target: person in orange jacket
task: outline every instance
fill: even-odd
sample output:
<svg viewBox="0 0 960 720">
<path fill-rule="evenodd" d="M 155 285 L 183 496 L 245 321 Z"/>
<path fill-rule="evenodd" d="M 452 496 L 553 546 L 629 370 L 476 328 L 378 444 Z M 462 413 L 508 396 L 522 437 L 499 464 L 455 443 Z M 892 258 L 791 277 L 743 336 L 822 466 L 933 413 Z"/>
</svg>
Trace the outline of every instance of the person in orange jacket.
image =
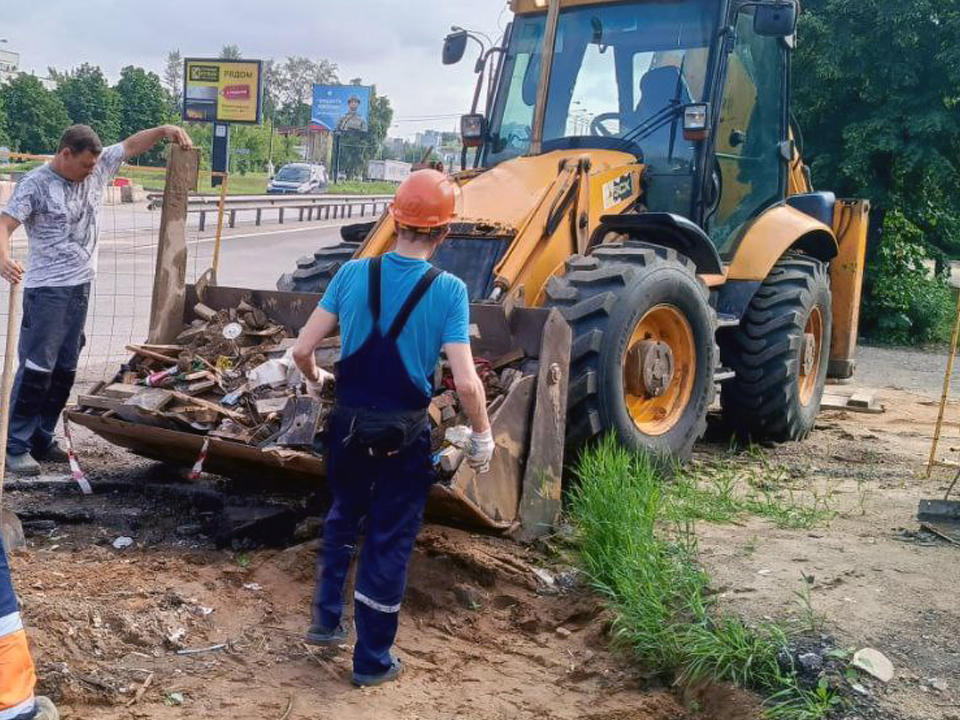
<svg viewBox="0 0 960 720">
<path fill-rule="evenodd" d="M 59 714 L 53 703 L 46 697 L 34 695 L 36 675 L 19 609 L 18 601 L 14 590 L 3 540 L 0 534 L 0 720 L 59 720 Z"/>
</svg>

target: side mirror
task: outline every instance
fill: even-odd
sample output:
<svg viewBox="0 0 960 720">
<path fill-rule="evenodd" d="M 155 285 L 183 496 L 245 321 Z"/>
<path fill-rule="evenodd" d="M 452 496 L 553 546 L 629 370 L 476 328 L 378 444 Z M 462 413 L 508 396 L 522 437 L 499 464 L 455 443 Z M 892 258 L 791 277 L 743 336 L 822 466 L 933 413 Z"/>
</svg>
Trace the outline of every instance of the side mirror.
<svg viewBox="0 0 960 720">
<path fill-rule="evenodd" d="M 483 145 L 486 132 L 486 118 L 481 114 L 469 114 L 461 116 L 461 133 L 462 143 L 465 148 L 475 147 L 479 147 Z"/>
<path fill-rule="evenodd" d="M 686 105 L 683 109 L 683 136 L 686 141 L 691 142 L 700 141 L 704 140 L 708 137 L 710 128 L 710 115 L 709 111 L 710 107 L 708 103 L 695 103 Z"/>
<path fill-rule="evenodd" d="M 445 38 L 442 51 L 442 63 L 445 65 L 450 65 L 458 63 L 463 57 L 467 44 L 468 36 L 466 30 L 462 30 L 451 33 Z"/>
<path fill-rule="evenodd" d="M 775 2 L 762 2 L 756 5 L 754 20 L 754 31 L 758 36 L 767 37 L 788 37 L 794 34 L 797 21 L 797 4 L 791 0 L 779 0 Z"/>
</svg>

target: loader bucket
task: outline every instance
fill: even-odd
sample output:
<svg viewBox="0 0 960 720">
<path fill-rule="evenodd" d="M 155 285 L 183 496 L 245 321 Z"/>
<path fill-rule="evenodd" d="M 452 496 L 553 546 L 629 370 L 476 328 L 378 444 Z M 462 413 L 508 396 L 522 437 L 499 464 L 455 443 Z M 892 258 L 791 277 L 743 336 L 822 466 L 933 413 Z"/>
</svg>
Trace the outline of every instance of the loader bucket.
<svg viewBox="0 0 960 720">
<path fill-rule="evenodd" d="M 433 520 L 467 525 L 530 539 L 550 530 L 559 514 L 571 331 L 557 310 L 517 308 L 508 316 L 499 305 L 471 305 L 471 341 L 477 358 L 498 358 L 522 350 L 521 374 L 507 391 L 490 406 L 490 417 L 496 448 L 489 472 L 478 475 L 464 463 L 450 478 L 442 478 L 432 487 L 426 512 Z M 253 480 L 272 489 L 290 490 L 292 484 L 314 492 L 325 477 L 325 459 L 309 453 L 274 454 L 246 444 L 167 427 L 159 427 L 123 420 L 111 413 L 101 414 L 72 408 L 65 413 L 69 421 L 85 426 L 108 441 L 143 456 L 160 461 L 190 465 L 197 459 L 205 440 L 209 440 L 204 470 L 226 476 Z M 204 289 L 203 304 L 215 310 L 236 307 L 244 298 L 261 309 L 275 322 L 297 331 L 305 322 L 320 298 L 316 295 L 209 286 Z M 184 325 L 195 319 L 193 309 L 198 301 L 195 286 L 188 285 Z"/>
</svg>

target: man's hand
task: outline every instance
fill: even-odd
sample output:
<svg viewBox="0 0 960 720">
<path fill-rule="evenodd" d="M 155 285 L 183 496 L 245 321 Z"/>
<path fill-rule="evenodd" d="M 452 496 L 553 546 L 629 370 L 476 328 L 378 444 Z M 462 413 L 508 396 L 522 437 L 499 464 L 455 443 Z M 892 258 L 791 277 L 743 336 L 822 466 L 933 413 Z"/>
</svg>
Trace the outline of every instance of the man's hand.
<svg viewBox="0 0 960 720">
<path fill-rule="evenodd" d="M 189 149 L 193 147 L 193 143 L 191 138 L 183 128 L 175 125 L 165 125 L 164 128 L 166 138 L 185 149 Z"/>
<path fill-rule="evenodd" d="M 483 432 L 472 431 L 466 451 L 465 458 L 466 462 L 479 474 L 486 473 L 489 469 L 489 465 L 495 448 L 495 444 L 492 435 L 492 431 L 489 429 Z"/>
<path fill-rule="evenodd" d="M 316 378 L 305 376 L 305 383 L 308 396 L 313 399 L 319 401 L 323 399 L 323 389 L 327 383 L 334 380 L 333 374 L 319 367 L 316 367 Z"/>
<path fill-rule="evenodd" d="M 6 258 L 0 261 L 0 275 L 11 284 L 18 284 L 22 282 L 25 271 L 24 266 L 16 260 L 11 258 Z"/>
</svg>

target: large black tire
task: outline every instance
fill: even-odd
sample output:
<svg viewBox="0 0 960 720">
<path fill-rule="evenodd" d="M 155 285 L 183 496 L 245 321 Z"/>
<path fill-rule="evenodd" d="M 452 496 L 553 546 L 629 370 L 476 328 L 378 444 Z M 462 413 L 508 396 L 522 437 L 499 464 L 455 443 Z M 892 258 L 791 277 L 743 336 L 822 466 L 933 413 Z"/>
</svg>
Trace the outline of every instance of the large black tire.
<svg viewBox="0 0 960 720">
<path fill-rule="evenodd" d="M 567 456 L 599 433 L 612 431 L 626 447 L 664 457 L 682 460 L 689 458 L 693 445 L 706 430 L 706 412 L 714 397 L 713 375 L 719 353 L 715 343 L 716 315 L 708 303 L 708 289 L 698 277 L 692 261 L 672 250 L 632 240 L 598 246 L 589 256 L 573 256 L 567 261 L 565 276 L 551 278 L 546 287 L 546 305 L 559 308 L 573 329 L 567 421 Z M 644 434 L 629 414 L 624 395 L 624 366 L 628 344 L 639 321 L 655 306 L 670 305 L 689 323 L 696 357 L 693 383 L 689 398 L 672 427 L 660 434 Z"/>
<path fill-rule="evenodd" d="M 721 399 L 724 418 L 738 433 L 757 440 L 791 441 L 804 439 L 812 430 L 818 413 L 826 379 L 830 346 L 832 309 L 831 294 L 826 264 L 811 257 L 792 253 L 786 255 L 777 263 L 752 300 L 738 327 L 723 330 L 719 335 L 722 362 L 736 372 L 736 377 L 723 384 Z M 809 345 L 804 336 L 816 308 L 819 312 L 818 360 L 806 356 Z M 801 386 L 810 382 L 805 403 L 802 397 Z M 806 379 L 815 368 L 815 379 Z M 804 371 L 805 360 L 810 366 Z"/>
<path fill-rule="evenodd" d="M 308 256 L 297 260 L 297 271 L 283 274 L 277 282 L 278 290 L 288 292 L 323 293 L 331 280 L 341 266 L 353 257 L 361 245 L 355 243 L 343 242 L 333 246 L 317 250 L 312 257 Z"/>
</svg>

